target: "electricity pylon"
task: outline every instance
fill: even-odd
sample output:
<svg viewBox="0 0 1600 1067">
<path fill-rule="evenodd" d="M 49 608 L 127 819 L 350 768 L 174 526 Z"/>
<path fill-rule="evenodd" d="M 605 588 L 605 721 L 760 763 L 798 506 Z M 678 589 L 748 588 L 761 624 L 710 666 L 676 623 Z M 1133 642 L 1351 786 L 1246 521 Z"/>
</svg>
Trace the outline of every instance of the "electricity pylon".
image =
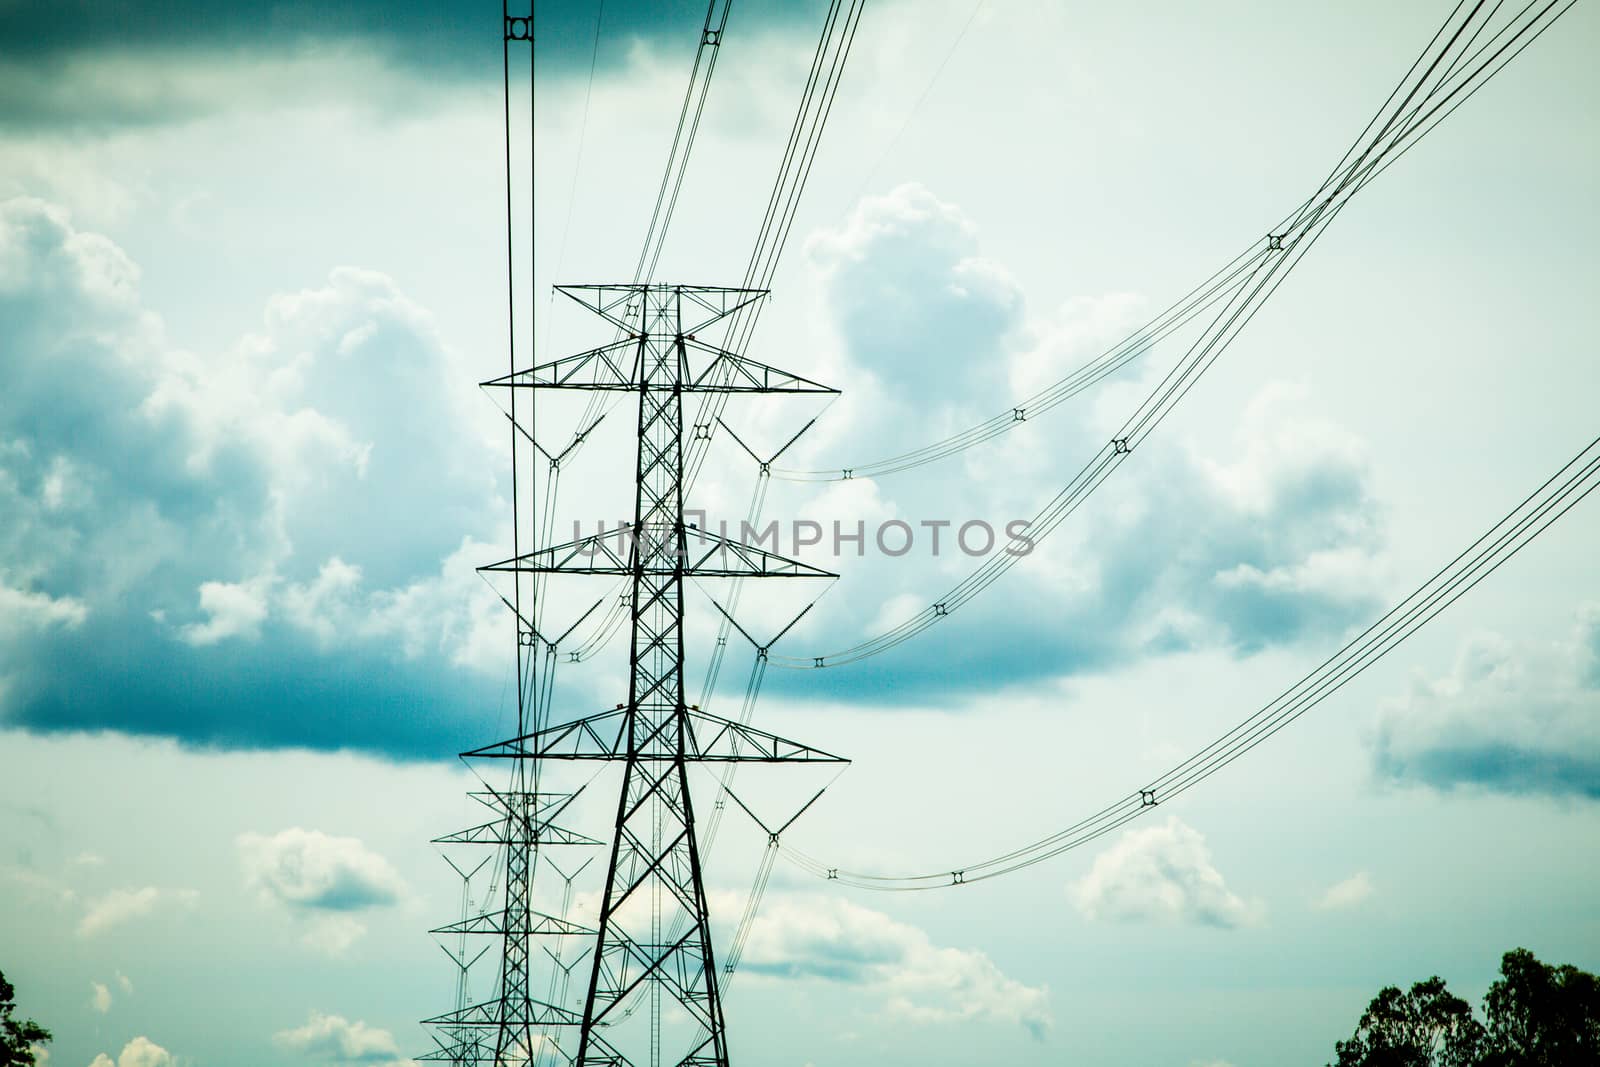
<svg viewBox="0 0 1600 1067">
<path fill-rule="evenodd" d="M 495 1065 L 539 1062 L 547 1053 L 582 1067 L 727 1067 L 729 1055 L 688 771 L 694 762 L 842 763 L 838 757 L 706 712 L 684 701 L 684 583 L 686 578 L 832 578 L 825 570 L 688 525 L 684 520 L 685 394 L 831 394 L 837 391 L 709 343 L 701 337 L 765 296 L 765 291 L 701 286 L 627 284 L 557 288 L 617 328 L 617 339 L 607 345 L 505 375 L 483 384 L 517 390 L 591 390 L 636 394 L 637 422 L 634 517 L 631 525 L 526 553 L 481 569 L 515 575 L 577 574 L 622 577 L 630 582 L 629 696 L 614 709 L 542 728 L 463 754 L 467 758 L 513 760 L 513 791 L 493 796 L 501 819 L 445 840 L 472 840 L 506 846 L 506 909 L 469 925 L 504 939 L 499 998 L 430 1020 L 444 1035 L 487 1028 L 497 1036 L 479 1047 L 458 1039 L 465 1063 L 493 1044 Z M 602 760 L 622 763 L 622 779 L 596 931 L 532 911 L 534 859 L 541 848 L 589 841 L 553 824 L 572 798 L 533 791 L 539 760 Z M 528 940 L 533 935 L 594 937 L 582 1013 L 533 998 Z M 676 1007 L 692 1026 L 681 1052 L 663 1053 L 662 1022 Z M 540 638 L 519 614 L 519 644 L 536 645 Z M 435 1059 L 452 1058 L 442 1046 Z"/>
</svg>

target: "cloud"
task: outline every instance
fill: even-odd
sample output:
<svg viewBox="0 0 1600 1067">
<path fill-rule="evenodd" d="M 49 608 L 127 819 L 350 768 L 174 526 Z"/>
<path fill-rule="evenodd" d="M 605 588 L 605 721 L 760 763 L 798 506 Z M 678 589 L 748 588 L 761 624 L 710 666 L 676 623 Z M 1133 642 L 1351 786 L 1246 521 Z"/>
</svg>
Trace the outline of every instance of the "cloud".
<svg viewBox="0 0 1600 1067">
<path fill-rule="evenodd" d="M 266 902 L 287 909 L 303 926 L 301 941 L 311 950 L 333 957 L 343 956 L 367 930 L 359 915 L 371 909 L 395 904 L 408 897 L 408 887 L 388 861 L 353 838 L 336 837 L 294 827 L 270 836 L 252 833 L 241 834 L 236 841 L 246 882 Z"/>
<path fill-rule="evenodd" d="M 90 984 L 91 988 L 90 1006 L 96 1011 L 103 1014 L 109 1012 L 113 1001 L 110 989 L 105 984 L 91 980 Z"/>
<path fill-rule="evenodd" d="M 69 885 L 29 867 L 0 866 L 0 879 L 15 884 L 31 894 L 37 894 L 45 897 L 60 905 L 70 905 L 78 900 L 78 892 Z"/>
<path fill-rule="evenodd" d="M 206 358 L 176 349 L 139 299 L 139 268 L 112 241 L 75 228 L 64 212 L 39 200 L 0 203 L 0 331 L 7 339 L 9 401 L 0 411 L 0 637 L 0 721 L 39 730 L 113 729 L 232 746 L 360 747 L 402 755 L 457 751 L 496 684 L 485 667 L 503 662 L 504 615 L 472 570 L 491 557 L 503 517 L 479 403 L 428 317 L 380 274 L 335 270 L 326 284 L 272 298 L 261 330 Z"/>
<path fill-rule="evenodd" d="M 399 1057 L 399 1050 L 395 1040 L 388 1031 L 370 1026 L 361 1021 L 350 1022 L 342 1016 L 326 1014 L 313 1010 L 304 1026 L 279 1031 L 274 1037 L 275 1043 L 288 1050 L 324 1059 L 351 1062 L 393 1062 Z"/>
<path fill-rule="evenodd" d="M 477 742 L 481 708 L 495 703 L 509 639 L 506 614 L 473 570 L 507 551 L 504 491 L 483 459 L 504 443 L 429 316 L 380 274 L 341 268 L 323 284 L 271 298 L 261 328 L 222 353 L 177 351 L 139 299 L 139 268 L 110 240 L 76 229 L 61 211 L 35 200 L 0 206 L 0 329 L 16 343 L 11 387 L 23 401 L 0 411 L 0 557 L 8 562 L 5 587 L 51 609 L 57 621 L 0 644 L 0 721 L 39 731 L 110 729 L 223 747 L 361 748 L 404 757 L 437 756 Z M 1103 668 L 1146 654 L 1215 646 L 1240 653 L 1334 634 L 1369 611 L 1377 536 L 1365 457 L 1349 436 L 1305 417 L 1292 390 L 1266 390 L 1241 417 L 1237 443 L 1221 461 L 1175 442 L 1151 446 L 1140 477 L 1097 498 L 1093 525 L 1070 524 L 996 590 L 895 654 L 819 675 L 778 672 L 768 685 L 853 701 L 963 700 L 974 691 Z M 1054 375 L 1135 313 L 1129 297 L 1030 315 L 1016 282 L 980 251 L 975 223 L 927 190 L 911 185 L 865 202 L 846 224 L 813 242 L 851 391 L 819 449 L 895 448 L 1009 403 L 1003 382 L 1028 373 Z M 1031 512 L 1060 486 L 1063 456 L 1091 453 L 1103 443 L 1097 416 L 1044 420 L 957 461 L 958 476 L 830 485 L 806 506 L 842 516 L 990 516 L 996 525 Z M 845 582 L 785 641 L 797 651 L 815 634 L 851 638 L 864 621 L 929 602 L 971 566 L 965 558 L 853 567 Z M 964 375 L 923 418 L 906 398 L 946 364 Z M 866 294 L 899 324 L 885 333 Z"/>
<path fill-rule="evenodd" d="M 1577 622 L 1578 633 L 1575 652 L 1580 684 L 1589 689 L 1600 689 L 1600 604 L 1589 604 L 1580 609 Z"/>
<path fill-rule="evenodd" d="M 1038 1035 L 1051 1025 L 1047 987 L 1030 987 L 1006 976 L 982 952 L 934 946 L 925 932 L 886 915 L 834 897 L 786 896 L 765 906 L 753 925 L 740 970 L 773 978 L 822 980 L 863 986 L 877 997 L 888 1014 L 918 1022 L 987 1021 L 1017 1024 Z"/>
<path fill-rule="evenodd" d="M 1362 904 L 1374 894 L 1374 886 L 1369 875 L 1363 870 L 1331 886 L 1316 898 L 1314 906 L 1322 910 L 1339 910 L 1351 908 Z"/>
<path fill-rule="evenodd" d="M 308 917 L 301 938 L 301 943 L 316 952 L 331 957 L 342 957 L 366 933 L 366 925 L 360 920 L 348 914 L 331 914 Z"/>
<path fill-rule="evenodd" d="M 54 598 L 39 592 L 29 592 L 9 587 L 0 579 L 0 637 L 10 637 L 13 633 L 40 630 L 56 627 L 71 628 L 80 625 L 87 615 L 87 609 L 82 602 L 70 597 Z"/>
<path fill-rule="evenodd" d="M 152 887 L 134 889 L 114 889 L 90 903 L 76 930 L 80 937 L 91 937 L 129 921 L 149 915 L 162 905 L 169 904 L 185 907 L 193 906 L 198 897 L 197 891 L 190 889 L 169 889 Z"/>
<path fill-rule="evenodd" d="M 481 13 L 462 5 L 351 0 L 332 9 L 280 4 L 269 11 L 196 0 L 149 5 L 96 6 L 84 0 L 62 0 L 53 4 L 0 4 L 0 126 L 32 128 L 61 123 L 99 127 L 176 121 L 242 105 L 264 108 L 303 101 L 314 94 L 385 109 L 436 106 L 441 91 L 494 79 L 500 69 L 499 26 Z M 587 76 L 593 55 L 602 75 L 630 65 L 641 45 L 692 43 L 701 19 L 680 6 L 617 0 L 605 6 L 606 25 L 628 30 L 603 34 L 594 53 L 595 10 L 584 3 L 539 6 L 540 69 L 560 77 Z M 783 32 L 811 9 L 788 0 L 743 11 L 732 20 L 730 32 Z M 251 51 L 251 63 L 236 62 L 243 48 Z M 808 36 L 815 31 L 808 18 L 802 25 Z"/>
<path fill-rule="evenodd" d="M 194 623 L 182 627 L 183 639 L 198 646 L 210 645 L 232 637 L 258 637 L 260 626 L 268 612 L 265 596 L 265 581 L 258 579 L 252 582 L 232 583 L 211 581 L 202 583 L 199 589 L 199 605 L 208 617 L 203 623 Z"/>
<path fill-rule="evenodd" d="M 1308 415 L 1304 391 L 1282 384 L 1265 386 L 1242 407 L 1233 440 L 1202 447 L 1163 434 L 1153 437 L 1115 478 L 991 593 L 960 609 L 901 650 L 821 675 L 777 673 L 768 684 L 849 701 L 958 701 L 979 689 L 1104 668 L 1145 655 L 1209 647 L 1240 654 L 1337 635 L 1373 611 L 1383 540 L 1367 452 L 1349 432 Z M 791 462 L 802 469 L 836 469 L 912 450 L 990 418 L 1133 333 L 1148 313 L 1139 297 L 1123 293 L 1071 298 L 1058 307 L 1031 308 L 1005 267 L 983 256 L 977 225 L 964 211 L 919 185 L 864 200 L 844 224 L 817 234 L 807 246 L 839 344 L 818 374 L 849 385 L 843 397 L 797 446 Z M 1067 406 L 1018 422 L 1007 434 L 921 470 L 838 484 L 871 487 L 852 498 L 822 494 L 805 503 L 807 517 L 854 519 L 983 519 L 996 529 L 1036 513 L 1104 443 L 1166 371 L 1184 340 L 1178 335 Z M 969 558 L 928 559 L 925 550 L 900 559 L 826 559 L 847 578 L 789 641 L 791 654 L 826 653 L 830 647 L 795 647 L 813 635 L 830 634 L 835 648 L 867 636 L 862 620 L 883 620 L 931 605 L 977 565 Z"/>
<path fill-rule="evenodd" d="M 174 1067 L 176 1060 L 168 1051 L 143 1036 L 138 1036 L 127 1043 L 115 1062 L 105 1053 L 98 1054 L 88 1067 Z"/>
<path fill-rule="evenodd" d="M 253 833 L 240 834 L 236 841 L 247 883 L 265 899 L 295 910 L 346 913 L 398 903 L 408 892 L 400 876 L 384 857 L 367 849 L 358 839 L 330 836 L 319 831 L 291 828 L 270 836 Z"/>
<path fill-rule="evenodd" d="M 1069 897 L 1087 919 L 1138 923 L 1143 922 L 1234 928 L 1253 921 L 1258 910 L 1232 892 L 1213 863 L 1202 834 L 1171 816 L 1164 824 L 1127 831 L 1110 847 L 1097 856 L 1088 874 L 1069 887 Z"/>
<path fill-rule="evenodd" d="M 1551 647 L 1518 647 L 1490 633 L 1463 642 L 1451 673 L 1433 680 L 1418 677 L 1405 697 L 1383 704 L 1369 745 L 1376 772 L 1387 780 L 1444 789 L 1467 787 L 1513 794 L 1541 794 L 1600 798 L 1600 673 L 1596 669 L 1600 637 L 1600 607 L 1587 605 L 1580 609 L 1571 640 Z"/>
<path fill-rule="evenodd" d="M 901 396 L 945 395 L 968 381 L 992 381 L 992 367 L 1003 359 L 1003 342 L 1022 323 L 1023 301 L 1019 286 L 1000 265 L 979 255 L 976 227 L 957 206 L 942 201 L 923 186 L 907 183 L 880 197 L 866 197 L 840 228 L 821 231 L 806 244 L 808 256 L 823 276 L 831 316 L 850 351 L 870 358 L 861 361 L 877 379 Z M 944 351 L 962 358 L 945 362 L 940 374 L 928 374 L 930 355 Z"/>
<path fill-rule="evenodd" d="M 975 690 L 1104 668 L 1145 655 L 1208 647 L 1245 655 L 1271 647 L 1334 637 L 1375 610 L 1383 539 L 1369 456 L 1350 432 L 1308 415 L 1304 390 L 1277 383 L 1262 388 L 1242 407 L 1233 440 L 1204 447 L 1158 435 L 1140 447 L 1140 455 L 991 592 L 894 653 L 822 675 L 777 673 L 768 684 L 849 701 L 959 701 Z M 864 202 L 843 226 L 817 235 L 808 246 L 825 288 L 827 314 L 839 337 L 838 363 L 822 376 L 850 383 L 847 392 L 797 450 L 793 463 L 803 469 L 834 469 L 912 450 L 995 415 L 1134 332 L 1146 312 L 1130 294 L 1072 298 L 1058 309 L 1030 310 L 1005 269 L 981 256 L 976 226 L 961 210 L 914 184 Z M 922 470 L 839 484 L 871 486 L 868 499 L 816 496 L 805 505 L 810 518 L 832 505 L 851 526 L 866 505 L 869 520 L 983 519 L 996 529 L 1036 513 L 1107 440 L 1176 356 L 1176 337 L 1072 404 L 1019 423 L 1004 436 Z M 878 631 L 861 627 L 927 608 L 978 564 L 968 558 L 929 560 L 923 552 L 897 560 L 824 560 L 847 578 L 790 641 L 792 654 L 827 653 L 831 647 L 793 648 L 811 635 L 828 633 L 837 649 Z"/>
</svg>

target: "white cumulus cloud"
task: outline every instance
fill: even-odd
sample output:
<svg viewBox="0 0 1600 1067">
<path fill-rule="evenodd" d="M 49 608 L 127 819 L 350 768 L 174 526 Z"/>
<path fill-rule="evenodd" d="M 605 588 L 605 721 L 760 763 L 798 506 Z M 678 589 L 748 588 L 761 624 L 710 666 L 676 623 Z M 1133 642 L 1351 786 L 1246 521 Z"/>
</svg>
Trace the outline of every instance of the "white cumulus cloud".
<svg viewBox="0 0 1600 1067">
<path fill-rule="evenodd" d="M 196 646 L 211 645 L 230 638 L 250 638 L 258 636 L 260 625 L 268 615 L 266 592 L 269 582 L 260 579 L 237 583 L 206 581 L 199 588 L 199 607 L 207 616 L 206 621 L 185 626 L 182 631 L 185 640 Z"/>
<path fill-rule="evenodd" d="M 359 915 L 369 909 L 397 904 L 408 896 L 407 885 L 386 858 L 366 848 L 359 839 L 328 835 L 320 831 L 293 828 L 271 835 L 244 833 L 235 839 L 246 883 L 266 902 L 282 907 L 303 924 L 301 943 L 328 956 L 342 956 L 367 930 Z"/>
<path fill-rule="evenodd" d="M 472 568 L 504 553 L 490 546 L 507 520 L 488 455 L 504 438 L 427 314 L 380 274 L 339 268 L 318 285 L 272 298 L 259 330 L 218 351 L 179 350 L 140 297 L 138 266 L 109 239 L 78 229 L 65 211 L 35 199 L 0 200 L 0 337 L 5 337 L 7 403 L 0 403 L 0 585 L 0 718 L 42 731 L 100 729 L 171 735 L 201 743 L 339 747 L 351 741 L 390 751 L 431 751 L 492 684 L 482 666 L 503 664 L 505 617 Z M 393 715 L 398 699 L 431 704 L 430 715 Z M 410 508 L 418 483 L 432 486 L 429 508 Z M 314 706 L 281 698 L 289 686 Z"/>
<path fill-rule="evenodd" d="M 785 896 L 765 907 L 752 927 L 740 970 L 759 975 L 796 979 L 815 979 L 858 984 L 874 993 L 888 1014 L 918 1022 L 991 1021 L 1020 1025 L 1037 1035 L 1052 1024 L 1047 987 L 1032 987 L 1008 977 L 981 951 L 935 946 L 923 930 L 837 897 Z"/>
<path fill-rule="evenodd" d="M 100 982 L 91 980 L 90 984 L 91 988 L 90 1005 L 95 1011 L 103 1014 L 109 1012 L 113 1001 L 112 995 L 108 986 Z"/>
<path fill-rule="evenodd" d="M 358 838 L 332 836 L 316 830 L 290 828 L 273 835 L 243 833 L 236 841 L 247 882 L 265 898 L 298 909 L 344 912 L 397 903 L 406 894 L 406 887 L 398 873 L 384 857 L 366 848 Z"/>
<path fill-rule="evenodd" d="M 124 888 L 112 890 L 90 902 L 77 927 L 78 934 L 83 937 L 93 936 L 131 920 L 148 915 L 164 904 L 175 904 L 181 906 L 192 906 L 198 897 L 196 890 L 144 887 L 135 889 Z"/>
<path fill-rule="evenodd" d="M 71 628 L 80 625 L 88 615 L 84 602 L 71 597 L 53 598 L 46 594 L 14 588 L 4 582 L 4 575 L 0 575 L 0 636 L 32 630 L 59 627 Z"/>
<path fill-rule="evenodd" d="M 305 1025 L 277 1032 L 274 1037 L 275 1042 L 282 1047 L 295 1052 L 330 1060 L 350 1062 L 393 1062 L 399 1055 L 399 1049 L 393 1036 L 386 1030 L 370 1026 L 360 1020 L 352 1022 L 341 1016 L 312 1011 Z"/>
<path fill-rule="evenodd" d="M 365 934 L 367 927 L 362 921 L 348 914 L 324 914 L 308 917 L 300 942 L 312 950 L 331 957 L 341 957 Z"/>
<path fill-rule="evenodd" d="M 138 1036 L 126 1044 L 116 1060 L 104 1053 L 98 1054 L 88 1067 L 174 1067 L 176 1062 L 171 1053 L 144 1036 Z"/>
<path fill-rule="evenodd" d="M 1416 679 L 1406 697 L 1383 705 L 1370 747 L 1377 773 L 1392 781 L 1422 784 L 1438 788 L 1469 787 L 1508 793 L 1540 793 L 1600 798 L 1600 604 L 1580 608 L 1572 639 L 1551 647 L 1520 647 L 1489 633 L 1465 641 L 1452 670 L 1440 679 Z"/>
<path fill-rule="evenodd" d="M 1081 913 L 1091 920 L 1203 925 L 1229 929 L 1252 921 L 1256 910 L 1231 891 L 1215 866 L 1202 834 L 1172 816 L 1164 824 L 1127 831 L 1115 844 L 1097 856 L 1088 874 L 1068 888 L 1070 897 Z"/>
<path fill-rule="evenodd" d="M 1363 903 L 1373 895 L 1375 888 L 1370 876 L 1363 870 L 1331 886 L 1318 896 L 1315 901 L 1315 906 L 1322 910 L 1337 910 L 1351 908 Z"/>
</svg>

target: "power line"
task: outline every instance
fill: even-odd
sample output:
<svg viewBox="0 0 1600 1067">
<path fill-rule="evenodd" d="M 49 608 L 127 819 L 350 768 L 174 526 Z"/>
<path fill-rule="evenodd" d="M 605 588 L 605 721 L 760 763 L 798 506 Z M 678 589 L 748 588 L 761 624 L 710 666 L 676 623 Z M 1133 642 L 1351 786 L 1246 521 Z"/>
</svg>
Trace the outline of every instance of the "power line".
<svg viewBox="0 0 1600 1067">
<path fill-rule="evenodd" d="M 1242 256 L 1247 269 L 1198 338 L 1071 480 L 1033 516 L 1026 531 L 980 564 L 960 582 L 901 623 L 847 647 L 813 655 L 775 657 L 776 665 L 790 669 L 818 669 L 842 666 L 887 652 L 952 615 L 998 580 L 1081 506 L 1151 435 L 1216 362 L 1355 195 L 1380 172 L 1393 152 L 1413 146 L 1468 95 L 1497 73 L 1572 4 L 1557 11 L 1553 1 L 1528 17 L 1529 5 L 1476 52 L 1469 50 L 1477 35 L 1462 39 L 1481 3 L 1453 31 L 1426 65 L 1419 60 L 1314 195 L 1292 215 L 1282 230 L 1268 235 L 1263 257 Z M 1423 53 L 1426 60 L 1443 30 Z M 1088 367 L 1104 366 L 1107 356 Z"/>
<path fill-rule="evenodd" d="M 1248 753 L 1348 684 L 1506 563 L 1600 485 L 1600 438 L 1594 439 L 1458 555 L 1357 636 L 1282 693 L 1197 752 L 1139 788 L 1053 834 L 999 855 L 926 874 L 899 876 L 851 870 L 827 863 L 786 844 L 782 850 L 796 865 L 822 878 L 865 889 L 905 891 L 945 888 L 1014 873 L 1091 842 L 1194 787 Z"/>
<path fill-rule="evenodd" d="M 774 476 L 793 481 L 835 481 L 897 473 L 961 453 L 1015 429 L 1080 393 L 1148 352 L 1155 342 L 1183 325 L 1245 283 L 1238 265 L 1253 254 L 1263 254 L 1275 238 L 1281 240 L 1305 226 L 1314 213 L 1326 209 L 1325 196 L 1331 192 L 1351 197 L 1395 161 L 1559 19 L 1577 0 L 1528 4 L 1474 51 L 1472 47 L 1491 24 L 1501 5 L 1497 4 L 1480 20 L 1481 1 L 1456 25 L 1457 6 L 1314 195 L 1269 230 L 1270 237 L 1258 239 L 1216 273 L 1110 349 L 1053 384 L 1018 400 L 1005 410 L 958 433 L 903 453 L 821 469 L 775 469 Z M 1425 114 L 1420 104 L 1410 106 L 1415 93 L 1432 81 L 1423 102 L 1437 101 Z M 1381 159 L 1369 160 L 1366 153 L 1381 143 Z M 1194 303 L 1197 294 L 1210 293 L 1212 301 Z M 1443 38 L 1446 46 L 1434 56 L 1434 48 Z M 1451 60 L 1441 71 L 1438 63 Z M 1464 73 L 1482 58 L 1482 64 Z"/>
<path fill-rule="evenodd" d="M 741 284 L 745 289 L 769 289 L 784 250 L 848 61 L 865 5 L 865 0 L 833 0 L 830 7 L 757 237 Z M 714 393 L 702 398 L 693 422 L 704 429 L 704 434 L 691 440 L 686 463 L 686 487 L 692 488 L 704 463 L 714 432 L 727 403 L 726 394 Z M 727 327 L 728 348 L 747 352 L 765 300 L 743 308 Z"/>
</svg>

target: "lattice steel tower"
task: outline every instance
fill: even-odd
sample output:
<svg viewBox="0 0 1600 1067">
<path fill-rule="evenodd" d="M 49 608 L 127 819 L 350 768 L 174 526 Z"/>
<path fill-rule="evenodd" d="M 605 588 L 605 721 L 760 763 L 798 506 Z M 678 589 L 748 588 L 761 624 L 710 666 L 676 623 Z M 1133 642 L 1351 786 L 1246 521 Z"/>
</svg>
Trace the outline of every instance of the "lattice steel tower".
<svg viewBox="0 0 1600 1067">
<path fill-rule="evenodd" d="M 617 339 L 601 347 L 511 373 L 482 384 L 514 391 L 581 390 L 633 393 L 637 405 L 634 521 L 622 528 L 525 553 L 482 570 L 520 575 L 584 574 L 626 578 L 631 621 L 628 699 L 609 711 L 542 728 L 464 754 L 467 758 L 512 760 L 512 787 L 484 798 L 500 819 L 447 839 L 505 846 L 505 910 L 440 929 L 496 934 L 503 940 L 500 997 L 431 1019 L 442 1037 L 436 1059 L 503 1064 L 549 1061 L 582 1065 L 726 1067 L 729 1055 L 688 771 L 690 762 L 843 762 L 840 758 L 686 705 L 684 687 L 684 584 L 686 578 L 833 577 L 829 572 L 686 524 L 684 519 L 685 399 L 686 394 L 832 394 L 834 390 L 706 342 L 708 331 L 733 334 L 729 321 L 765 295 L 762 291 L 699 286 L 628 284 L 557 287 L 616 328 Z M 543 760 L 610 760 L 623 766 L 597 931 L 532 909 L 532 874 L 541 849 L 590 841 L 552 823 L 572 798 L 537 791 Z M 582 1013 L 532 996 L 529 938 L 593 936 Z M 678 1051 L 663 1049 L 662 1017 L 675 1006 L 686 1013 L 692 1032 Z M 519 613 L 519 645 L 537 647 L 540 637 Z"/>
</svg>

